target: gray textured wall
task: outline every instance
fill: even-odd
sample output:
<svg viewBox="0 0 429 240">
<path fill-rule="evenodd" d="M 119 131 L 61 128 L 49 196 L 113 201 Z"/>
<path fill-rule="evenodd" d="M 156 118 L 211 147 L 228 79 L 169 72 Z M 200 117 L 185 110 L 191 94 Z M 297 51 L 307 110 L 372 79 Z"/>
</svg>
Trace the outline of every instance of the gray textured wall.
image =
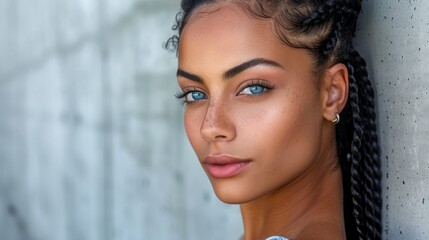
<svg viewBox="0 0 429 240">
<path fill-rule="evenodd" d="M 383 182 L 384 239 L 398 240 L 403 239 L 429 239 L 429 1 L 423 0 L 380 0 L 376 1 L 364 1 L 364 13 L 361 19 L 361 30 L 356 42 L 366 58 L 370 67 L 370 74 L 376 87 L 378 106 L 378 120 L 382 153 L 381 154 L 384 183 Z"/>
<path fill-rule="evenodd" d="M 236 239 L 242 231 L 238 207 L 221 204 L 213 194 L 209 183 L 201 170 L 184 134 L 181 121 L 182 109 L 173 97 L 176 90 L 174 71 L 176 64 L 175 55 L 162 50 L 161 45 L 172 34 L 170 30 L 180 1 L 170 0 L 42 0 L 36 1 L 0 0 L 0 240 L 59 240 L 176 239 L 180 240 L 205 239 Z M 429 56 L 429 1 L 379 0 L 365 3 L 357 44 L 368 60 L 371 75 L 376 87 L 384 174 L 384 221 L 385 239 L 429 239 L 429 158 L 428 134 L 429 93 Z"/>
</svg>

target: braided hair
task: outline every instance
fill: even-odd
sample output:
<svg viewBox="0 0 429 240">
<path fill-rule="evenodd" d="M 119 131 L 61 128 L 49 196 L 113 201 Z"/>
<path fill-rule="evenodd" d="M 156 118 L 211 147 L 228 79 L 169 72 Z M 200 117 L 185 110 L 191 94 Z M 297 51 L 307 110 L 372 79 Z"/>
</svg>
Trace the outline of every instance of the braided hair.
<svg viewBox="0 0 429 240">
<path fill-rule="evenodd" d="M 250 1 L 232 0 L 231 2 L 239 5 L 257 17 L 273 20 L 277 36 L 286 44 L 292 47 L 307 49 L 314 56 L 315 62 L 314 66 L 317 72 L 323 71 L 328 66 L 341 62 L 347 66 L 349 74 L 349 100 L 340 115 L 342 120 L 336 126 L 337 149 L 343 176 L 344 211 L 347 239 L 352 240 L 357 239 L 362 240 L 381 239 L 381 178 L 379 148 L 376 121 L 374 93 L 368 74 L 365 61 L 355 49 L 352 42 L 355 34 L 357 19 L 361 9 L 361 0 L 254 0 Z M 178 30 L 178 35 L 172 37 L 167 41 L 166 48 L 177 50 L 178 45 L 183 28 L 196 8 L 200 6 L 214 3 L 217 0 L 182 0 L 181 6 L 182 10 L 176 17 L 177 23 L 173 26 L 173 30 Z"/>
</svg>

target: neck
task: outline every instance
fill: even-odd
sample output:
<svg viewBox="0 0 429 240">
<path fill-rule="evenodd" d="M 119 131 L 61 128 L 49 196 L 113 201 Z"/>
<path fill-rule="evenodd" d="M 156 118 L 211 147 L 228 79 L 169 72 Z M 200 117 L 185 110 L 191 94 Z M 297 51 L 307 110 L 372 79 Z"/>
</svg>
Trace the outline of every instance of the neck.
<svg viewBox="0 0 429 240">
<path fill-rule="evenodd" d="M 333 239 L 344 239 L 344 228 L 342 184 L 341 171 L 339 166 L 332 168 L 333 167 L 319 168 L 322 166 L 314 166 L 309 171 L 285 186 L 269 194 L 250 202 L 241 205 L 241 209 L 244 226 L 244 240 L 260 239 L 264 239 L 269 236 L 276 235 L 281 235 L 292 239 L 305 237 L 307 239 L 315 239 L 311 236 L 315 236 L 320 239 L 322 233 L 332 237 L 332 234 L 339 237 Z"/>
</svg>

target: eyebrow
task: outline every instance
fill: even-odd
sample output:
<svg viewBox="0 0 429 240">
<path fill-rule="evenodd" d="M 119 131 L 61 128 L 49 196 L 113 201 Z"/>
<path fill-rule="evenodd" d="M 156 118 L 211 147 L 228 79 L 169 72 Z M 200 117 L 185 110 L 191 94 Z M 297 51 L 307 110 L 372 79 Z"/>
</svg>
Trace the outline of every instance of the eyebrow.
<svg viewBox="0 0 429 240">
<path fill-rule="evenodd" d="M 177 76 L 181 76 L 188 79 L 196 82 L 203 83 L 202 77 L 201 79 L 199 76 L 192 74 L 180 69 L 178 69 L 177 72 Z"/>
<path fill-rule="evenodd" d="M 285 68 L 280 64 L 279 63 L 272 60 L 261 58 L 256 58 L 251 60 L 250 60 L 240 64 L 226 71 L 223 75 L 224 80 L 230 79 L 248 69 L 258 66 L 263 65 L 275 67 L 283 69 Z M 203 79 L 200 77 L 196 75 L 192 74 L 178 68 L 177 72 L 177 76 L 181 76 L 193 81 L 201 83 L 203 83 Z"/>
<path fill-rule="evenodd" d="M 245 62 L 237 66 L 232 68 L 224 73 L 224 79 L 229 79 L 234 77 L 235 76 L 248 69 L 254 67 L 261 65 L 265 65 L 270 66 L 281 68 L 283 69 L 283 66 L 280 64 L 274 61 L 262 58 L 257 58 Z"/>
</svg>

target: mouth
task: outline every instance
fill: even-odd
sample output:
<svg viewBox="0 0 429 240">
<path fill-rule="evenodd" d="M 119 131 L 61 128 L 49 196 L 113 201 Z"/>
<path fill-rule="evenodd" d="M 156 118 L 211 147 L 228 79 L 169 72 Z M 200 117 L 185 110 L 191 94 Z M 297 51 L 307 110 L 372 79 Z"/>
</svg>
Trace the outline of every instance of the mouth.
<svg viewBox="0 0 429 240">
<path fill-rule="evenodd" d="M 220 155 L 222 156 L 209 156 L 204 159 L 203 163 L 207 171 L 212 177 L 219 178 L 228 178 L 233 177 L 237 175 L 245 169 L 252 160 L 246 159 L 239 159 L 228 156 Z"/>
</svg>

